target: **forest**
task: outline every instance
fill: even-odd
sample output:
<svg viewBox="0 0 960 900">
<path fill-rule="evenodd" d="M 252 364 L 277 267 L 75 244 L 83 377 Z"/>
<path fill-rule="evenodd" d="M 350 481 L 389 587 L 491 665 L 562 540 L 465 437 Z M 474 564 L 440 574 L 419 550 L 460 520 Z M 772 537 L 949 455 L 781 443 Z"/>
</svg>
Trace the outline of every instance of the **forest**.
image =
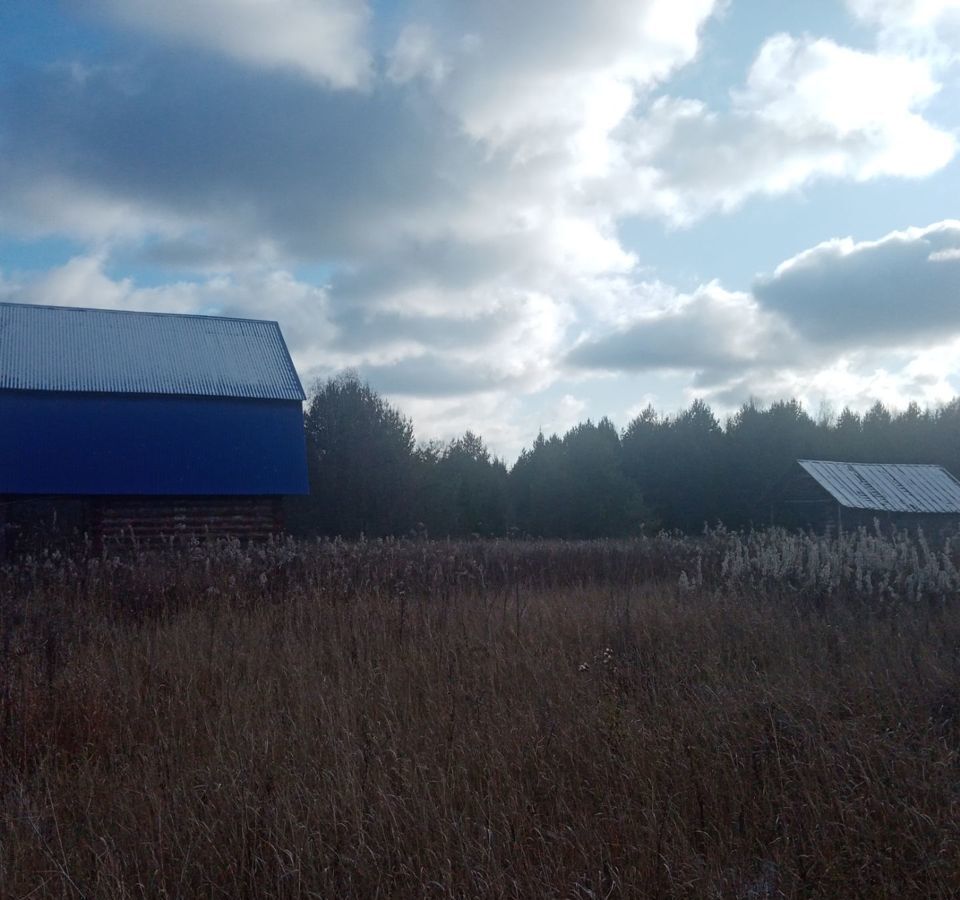
<svg viewBox="0 0 960 900">
<path fill-rule="evenodd" d="M 355 375 L 349 372 L 315 385 L 305 415 L 312 495 L 289 503 L 288 524 L 296 534 L 354 537 L 420 534 L 427 537 L 524 536 L 585 539 L 626 536 L 663 529 L 697 532 L 719 523 L 737 529 L 771 524 L 778 487 L 800 457 L 861 462 L 934 463 L 960 473 L 960 397 L 936 409 L 922 409 L 915 403 L 898 412 L 878 402 L 863 415 L 849 409 L 812 417 L 796 399 L 765 405 L 749 401 L 723 423 L 701 399 L 675 415 L 662 415 L 650 406 L 621 429 L 608 419 L 582 422 L 562 435 L 539 435 L 511 467 L 491 453 L 480 436 L 470 431 L 447 443 L 417 441 L 411 421 Z"/>
</svg>

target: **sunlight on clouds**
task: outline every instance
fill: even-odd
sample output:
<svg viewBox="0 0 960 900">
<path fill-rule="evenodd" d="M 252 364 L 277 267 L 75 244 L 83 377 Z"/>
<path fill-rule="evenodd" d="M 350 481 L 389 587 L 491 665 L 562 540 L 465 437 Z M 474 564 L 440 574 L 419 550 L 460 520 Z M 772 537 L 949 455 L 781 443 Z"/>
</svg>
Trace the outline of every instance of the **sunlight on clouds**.
<svg viewBox="0 0 960 900">
<path fill-rule="evenodd" d="M 734 96 L 738 108 L 803 141 L 826 131 L 835 137 L 839 148 L 848 140 L 870 142 L 873 152 L 856 161 L 840 163 L 860 180 L 882 175 L 923 176 L 943 167 L 955 155 L 956 139 L 926 122 L 917 111 L 940 89 L 926 61 L 866 53 L 843 47 L 829 40 L 802 41 L 780 34 L 765 43 L 748 76 L 746 90 Z"/>
<path fill-rule="evenodd" d="M 702 102 L 662 97 L 652 104 L 646 116 L 635 118 L 624 133 L 625 159 L 633 171 L 647 172 L 630 201 L 636 213 L 648 213 L 651 204 L 678 224 L 688 223 L 718 209 L 730 212 L 754 194 L 777 195 L 826 177 L 867 181 L 881 176 L 922 177 L 942 169 L 956 155 L 956 137 L 923 118 L 922 109 L 939 88 L 928 62 L 861 52 L 825 40 L 776 35 L 764 44 L 751 68 L 744 89 L 734 92 L 731 113 L 715 113 Z M 627 171 L 619 176 L 627 183 Z"/>
<path fill-rule="evenodd" d="M 960 17 L 960 0 L 847 0 L 847 4 L 855 15 L 865 20 L 874 22 L 891 29 L 905 30 L 931 27 L 943 22 L 951 17 Z"/>
<path fill-rule="evenodd" d="M 946 67 L 960 60 L 960 0 L 847 0 L 848 6 L 856 17 L 878 28 L 878 43 L 883 48 L 924 58 L 942 67 Z"/>
<path fill-rule="evenodd" d="M 449 71 L 439 95 L 444 106 L 458 116 L 468 133 L 495 146 L 506 146 L 524 158 L 556 151 L 555 139 L 581 144 L 588 154 L 604 153 L 597 141 L 623 117 L 637 91 L 652 86 L 692 59 L 699 46 L 699 30 L 716 6 L 715 0 L 652 0 L 639 6 L 631 0 L 615 0 L 597 7 L 574 0 L 531 0 L 521 5 L 498 2 L 460 6 L 445 12 L 446 30 L 431 42 L 433 53 Z"/>
<path fill-rule="evenodd" d="M 482 429 L 482 436 L 485 442 L 495 453 L 508 455 L 512 460 L 530 439 L 533 426 L 524 418 L 520 399 L 509 393 L 505 395 L 500 392 L 482 392 L 467 398 L 422 398 L 403 396 L 391 396 L 387 390 L 386 395 L 414 420 L 417 436 L 421 439 L 450 440 L 470 430 L 477 432 Z"/>
<path fill-rule="evenodd" d="M 923 104 L 940 89 L 924 61 L 866 53 L 841 46 L 828 39 L 806 40 L 780 34 L 765 42 L 750 70 L 744 91 L 735 94 L 736 106 L 747 112 L 753 112 L 789 132 L 795 131 L 802 135 L 812 127 L 827 125 L 841 136 L 867 128 L 886 125 L 890 117 Z"/>
<path fill-rule="evenodd" d="M 896 372 L 884 367 L 873 367 L 868 359 L 860 362 L 845 358 L 826 368 L 808 375 L 787 376 L 772 382 L 771 387 L 785 392 L 780 396 L 794 396 L 803 400 L 808 408 L 815 409 L 823 402 L 864 410 L 879 400 L 890 409 L 903 410 L 912 402 L 932 407 L 950 400 L 956 393 L 941 371 L 931 378 L 922 359 L 918 357 Z"/>
<path fill-rule="evenodd" d="M 614 235 L 604 232 L 602 224 L 568 215 L 544 223 L 545 255 L 556 262 L 564 272 L 586 275 L 602 273 L 611 275 L 630 271 L 636 265 L 636 257 L 625 249 Z"/>
<path fill-rule="evenodd" d="M 960 270 L 960 222 L 946 221 L 892 233 L 878 240 L 857 242 L 850 238 L 827 241 L 780 264 L 771 276 L 759 280 L 752 294 L 724 291 L 718 284 L 706 284 L 691 294 L 675 294 L 665 305 L 580 342 L 567 357 L 573 367 L 593 373 L 688 372 L 687 397 L 704 396 L 726 411 L 752 397 L 766 401 L 795 396 L 814 408 L 823 400 L 863 408 L 878 399 L 899 408 L 909 401 L 935 405 L 954 395 L 957 351 L 960 346 Z"/>
</svg>

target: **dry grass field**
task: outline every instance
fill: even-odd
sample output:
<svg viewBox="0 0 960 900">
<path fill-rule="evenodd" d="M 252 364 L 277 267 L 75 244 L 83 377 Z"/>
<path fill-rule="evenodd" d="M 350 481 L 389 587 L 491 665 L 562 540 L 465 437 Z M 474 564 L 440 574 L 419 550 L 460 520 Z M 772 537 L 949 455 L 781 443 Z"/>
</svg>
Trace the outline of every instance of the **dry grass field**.
<svg viewBox="0 0 960 900">
<path fill-rule="evenodd" d="M 229 544 L 70 557 L 40 554 L 0 568 L 0 897 L 444 897 L 593 898 L 956 897 L 960 892 L 960 595 L 954 548 L 859 532 L 838 542 L 773 532 L 744 537 L 719 531 L 692 540 L 666 536 L 621 542 L 283 543 L 249 549 Z"/>
</svg>

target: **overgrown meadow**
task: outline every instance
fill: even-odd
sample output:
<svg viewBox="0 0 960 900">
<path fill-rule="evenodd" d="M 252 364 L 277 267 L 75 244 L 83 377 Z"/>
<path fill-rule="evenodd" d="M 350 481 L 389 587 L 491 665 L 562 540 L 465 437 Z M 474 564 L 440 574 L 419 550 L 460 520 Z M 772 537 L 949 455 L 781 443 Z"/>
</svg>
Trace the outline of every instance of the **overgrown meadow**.
<svg viewBox="0 0 960 900">
<path fill-rule="evenodd" d="M 233 543 L 24 557 L 0 567 L 0 897 L 550 897 L 591 898 L 956 897 L 960 887 L 960 547 L 903 534 L 851 533 L 838 540 L 770 530 L 743 536 L 718 530 L 693 539 L 670 536 L 599 542 L 282 542 L 246 548 Z"/>
</svg>

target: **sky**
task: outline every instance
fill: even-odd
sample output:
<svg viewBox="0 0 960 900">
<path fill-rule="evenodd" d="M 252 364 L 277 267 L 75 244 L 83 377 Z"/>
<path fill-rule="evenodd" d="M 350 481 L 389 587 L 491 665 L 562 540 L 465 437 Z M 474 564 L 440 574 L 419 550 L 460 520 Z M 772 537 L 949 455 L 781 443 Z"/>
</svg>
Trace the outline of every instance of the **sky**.
<svg viewBox="0 0 960 900">
<path fill-rule="evenodd" d="M 537 436 L 607 415 L 622 427 L 649 403 L 669 414 L 702 397 L 723 418 L 745 402 L 797 398 L 810 410 L 942 404 L 960 391 L 960 0 L 370 0 L 4 0 L 0 7 L 0 299 L 17 302 L 238 316 L 279 320 L 305 386 L 351 368 L 412 419 L 419 439 L 449 439 L 471 428 L 508 461 Z"/>
</svg>

